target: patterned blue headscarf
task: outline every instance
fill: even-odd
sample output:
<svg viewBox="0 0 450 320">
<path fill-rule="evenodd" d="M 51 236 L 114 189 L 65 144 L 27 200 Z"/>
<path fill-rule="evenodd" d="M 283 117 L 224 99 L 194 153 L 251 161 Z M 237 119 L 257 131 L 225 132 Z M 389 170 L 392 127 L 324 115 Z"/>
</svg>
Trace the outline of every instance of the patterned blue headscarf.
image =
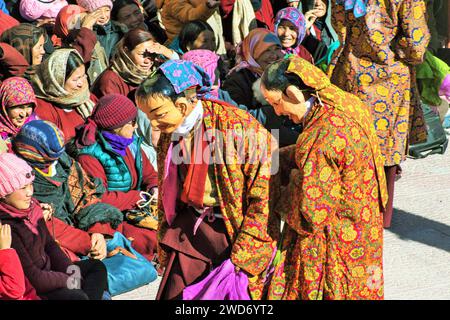
<svg viewBox="0 0 450 320">
<path fill-rule="evenodd" d="M 351 10 L 353 10 L 353 15 L 357 18 L 364 16 L 366 13 L 366 5 L 368 0 L 336 0 L 337 5 L 338 4 L 344 4 L 344 7 L 346 11 Z"/>
<path fill-rule="evenodd" d="M 24 125 L 16 136 L 12 140 L 12 146 L 15 153 L 21 157 L 34 168 L 42 169 L 47 167 L 52 164 L 55 160 L 59 159 L 65 150 L 63 134 L 59 128 L 54 124 L 48 121 L 40 120 L 34 120 Z"/>
<path fill-rule="evenodd" d="M 210 76 L 200 67 L 196 65 L 190 61 L 178 60 L 169 60 L 160 66 L 159 68 L 172 84 L 177 94 L 182 92 L 191 87 L 196 87 L 197 95 L 202 95 L 208 93 L 211 89 L 212 84 Z"/>
</svg>

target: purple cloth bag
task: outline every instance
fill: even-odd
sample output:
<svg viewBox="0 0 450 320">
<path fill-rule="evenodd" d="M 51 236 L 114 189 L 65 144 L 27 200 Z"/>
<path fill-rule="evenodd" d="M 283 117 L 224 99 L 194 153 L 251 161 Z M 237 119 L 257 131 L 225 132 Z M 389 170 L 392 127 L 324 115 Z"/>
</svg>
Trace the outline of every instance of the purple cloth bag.
<svg viewBox="0 0 450 320">
<path fill-rule="evenodd" d="M 240 270 L 237 274 L 233 264 L 230 259 L 227 259 L 219 266 L 210 272 L 210 274 L 203 280 L 184 289 L 183 294 L 183 300 L 251 300 L 248 291 L 248 276 Z"/>
</svg>

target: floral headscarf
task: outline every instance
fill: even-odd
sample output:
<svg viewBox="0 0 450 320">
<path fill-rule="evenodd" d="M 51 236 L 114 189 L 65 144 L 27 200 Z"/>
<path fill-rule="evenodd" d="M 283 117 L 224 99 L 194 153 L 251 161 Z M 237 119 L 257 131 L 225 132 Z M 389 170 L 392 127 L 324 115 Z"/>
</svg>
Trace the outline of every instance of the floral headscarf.
<svg viewBox="0 0 450 320">
<path fill-rule="evenodd" d="M 275 45 L 279 46 L 281 49 L 281 44 L 279 38 L 273 33 L 266 29 L 262 28 L 256 28 L 251 31 L 244 39 L 238 47 L 238 55 L 239 63 L 229 72 L 238 71 L 247 68 L 253 72 L 262 75 L 263 71 L 260 65 L 256 61 L 262 54 L 272 46 Z"/>
<path fill-rule="evenodd" d="M 17 134 L 20 129 L 13 124 L 7 114 L 7 109 L 22 105 L 29 104 L 36 105 L 36 100 L 34 92 L 29 82 L 23 78 L 17 77 L 7 78 L 1 85 L 0 90 L 1 105 L 0 116 L 0 134 L 3 136 L 11 136 Z M 27 121 L 32 117 L 28 117 Z"/>
<path fill-rule="evenodd" d="M 189 61 L 177 60 L 170 60 L 162 64 L 159 68 L 162 72 L 168 79 L 171 83 L 175 90 L 177 94 L 182 92 L 189 88 L 196 87 L 197 95 L 202 95 L 208 93 L 211 89 L 211 80 L 208 74 L 200 67 Z"/>
<path fill-rule="evenodd" d="M 283 48 L 283 53 L 288 54 L 299 54 L 299 46 L 305 37 L 306 33 L 306 21 L 304 15 L 297 9 L 293 7 L 289 7 L 281 10 L 277 13 L 275 20 L 275 32 L 277 32 L 278 27 L 282 20 L 286 20 L 290 22 L 296 26 L 297 30 L 297 38 L 296 42 L 293 47 L 287 48 Z"/>
</svg>

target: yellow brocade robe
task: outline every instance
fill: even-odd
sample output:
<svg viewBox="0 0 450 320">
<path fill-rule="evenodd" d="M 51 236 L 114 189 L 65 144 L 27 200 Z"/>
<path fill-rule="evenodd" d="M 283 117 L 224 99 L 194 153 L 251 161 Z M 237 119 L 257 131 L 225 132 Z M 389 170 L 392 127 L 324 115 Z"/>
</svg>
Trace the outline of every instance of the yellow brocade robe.
<svg viewBox="0 0 450 320">
<path fill-rule="evenodd" d="M 282 235 L 281 258 L 275 265 L 275 269 L 268 292 L 268 299 L 383 299 L 383 234 L 381 209 L 387 202 L 386 183 L 383 166 L 384 162 L 380 150 L 369 107 L 363 104 L 360 99 L 330 84 L 325 74 L 303 60 L 294 58 L 287 71 L 297 74 L 305 84 L 315 89 L 318 97 L 313 107 L 305 117 L 304 128 L 296 144 L 294 154 L 296 169 L 292 171 L 289 186 L 277 203 L 277 210 L 285 218 L 286 224 Z"/>
</svg>

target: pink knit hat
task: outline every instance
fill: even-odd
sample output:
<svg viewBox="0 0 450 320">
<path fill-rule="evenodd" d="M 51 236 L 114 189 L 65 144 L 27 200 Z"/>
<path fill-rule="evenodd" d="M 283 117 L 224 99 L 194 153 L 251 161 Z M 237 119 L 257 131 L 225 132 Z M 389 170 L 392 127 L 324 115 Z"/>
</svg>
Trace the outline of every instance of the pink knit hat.
<svg viewBox="0 0 450 320">
<path fill-rule="evenodd" d="M 111 0 L 77 0 L 78 5 L 86 9 L 87 11 L 92 12 L 104 6 L 108 6 L 111 10 L 113 6 L 113 4 Z"/>
<path fill-rule="evenodd" d="M 33 182 L 34 178 L 34 173 L 29 165 L 23 160 L 15 155 L 11 153 L 0 153 L 0 197 L 4 197 L 9 194 L 24 187 L 24 186 Z"/>
<path fill-rule="evenodd" d="M 65 0 L 21 0 L 19 9 L 21 16 L 25 19 L 29 21 L 33 21 L 42 18 L 55 18 L 59 12 L 63 7 L 68 5 L 68 2 Z"/>
</svg>

